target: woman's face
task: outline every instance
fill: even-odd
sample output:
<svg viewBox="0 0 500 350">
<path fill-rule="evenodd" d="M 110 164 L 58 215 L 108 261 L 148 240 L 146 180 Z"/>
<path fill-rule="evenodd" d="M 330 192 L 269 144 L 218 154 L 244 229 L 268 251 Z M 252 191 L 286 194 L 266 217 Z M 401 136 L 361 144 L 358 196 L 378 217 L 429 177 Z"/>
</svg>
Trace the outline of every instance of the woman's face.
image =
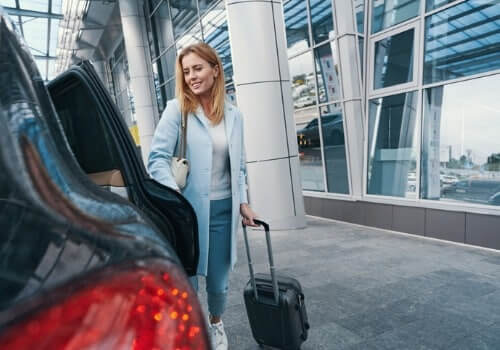
<svg viewBox="0 0 500 350">
<path fill-rule="evenodd" d="M 198 96 L 204 96 L 209 95 L 213 86 L 218 73 L 218 67 L 216 66 L 212 67 L 207 61 L 203 59 L 195 53 L 189 53 L 184 56 L 181 62 L 185 81 L 193 93 Z"/>
</svg>

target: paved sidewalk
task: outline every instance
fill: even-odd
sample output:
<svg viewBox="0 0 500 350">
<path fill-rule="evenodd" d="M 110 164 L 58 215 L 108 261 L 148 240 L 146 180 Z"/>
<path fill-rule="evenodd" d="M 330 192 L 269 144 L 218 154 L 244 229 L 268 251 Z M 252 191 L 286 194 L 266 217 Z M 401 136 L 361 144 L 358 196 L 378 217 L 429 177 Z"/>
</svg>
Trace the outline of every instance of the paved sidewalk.
<svg viewBox="0 0 500 350">
<path fill-rule="evenodd" d="M 308 339 L 301 350 L 368 349 L 452 349 L 457 350 L 500 349 L 500 252 L 459 245 L 376 229 L 308 217 L 308 228 L 301 230 L 272 232 L 276 266 L 278 270 L 297 278 L 305 290 L 307 309 L 311 327 Z M 228 335 L 231 350 L 255 350 L 259 348 L 254 341 L 249 327 L 242 295 L 248 274 L 242 236 L 240 234 L 238 263 L 230 281 L 230 293 L 226 312 L 223 317 Z M 263 231 L 249 231 L 256 271 L 267 271 L 268 267 Z M 200 290 L 204 290 L 204 283 L 200 280 Z M 206 300 L 205 294 L 201 293 L 202 302 Z"/>
</svg>

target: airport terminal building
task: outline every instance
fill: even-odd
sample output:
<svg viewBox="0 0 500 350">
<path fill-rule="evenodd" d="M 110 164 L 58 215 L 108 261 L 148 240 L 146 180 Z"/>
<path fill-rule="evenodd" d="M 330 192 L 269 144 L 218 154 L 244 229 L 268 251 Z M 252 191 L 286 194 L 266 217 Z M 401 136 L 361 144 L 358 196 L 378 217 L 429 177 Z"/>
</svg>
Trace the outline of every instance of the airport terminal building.
<svg viewBox="0 0 500 350">
<path fill-rule="evenodd" d="M 145 0 L 85 1 L 69 0 L 61 10 L 65 18 L 47 19 L 59 28 L 57 58 L 49 77 L 84 59 L 90 59 L 122 113 L 143 156 L 147 157 L 155 127 L 168 100 L 175 97 L 175 55 L 186 45 L 202 40 L 214 47 L 222 58 L 228 98 L 243 111 L 245 122 L 250 200 L 258 212 L 274 221 L 276 227 L 302 227 L 305 214 L 469 244 L 500 249 L 500 43 L 500 4 L 494 0 L 372 0 Z"/>
</svg>

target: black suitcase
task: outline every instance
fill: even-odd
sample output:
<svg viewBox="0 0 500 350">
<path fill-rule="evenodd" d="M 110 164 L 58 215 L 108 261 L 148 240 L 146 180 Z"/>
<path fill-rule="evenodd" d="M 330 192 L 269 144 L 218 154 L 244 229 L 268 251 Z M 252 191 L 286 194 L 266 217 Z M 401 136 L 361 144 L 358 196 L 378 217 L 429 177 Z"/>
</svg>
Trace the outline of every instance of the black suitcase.
<svg viewBox="0 0 500 350">
<path fill-rule="evenodd" d="M 304 300 L 304 295 L 300 284 L 296 279 L 275 273 L 269 229 L 269 225 L 259 220 L 254 220 L 254 222 L 264 227 L 265 231 L 271 274 L 258 273 L 254 275 L 245 224 L 243 230 L 248 262 L 250 277 L 244 291 L 244 298 L 247 314 L 254 339 L 260 345 L 265 345 L 287 350 L 299 350 L 302 343 L 307 339 L 309 326 Z"/>
</svg>

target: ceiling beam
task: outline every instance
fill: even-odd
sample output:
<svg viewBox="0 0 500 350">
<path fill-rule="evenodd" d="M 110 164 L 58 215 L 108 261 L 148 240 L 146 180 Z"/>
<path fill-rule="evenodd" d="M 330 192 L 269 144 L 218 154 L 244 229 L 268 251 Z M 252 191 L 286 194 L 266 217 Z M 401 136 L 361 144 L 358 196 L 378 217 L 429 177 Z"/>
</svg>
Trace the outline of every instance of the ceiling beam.
<svg viewBox="0 0 500 350">
<path fill-rule="evenodd" d="M 14 16 L 24 16 L 38 18 L 62 19 L 65 17 L 61 14 L 57 14 L 45 12 L 35 11 L 20 9 L 9 7 L 4 7 L 4 9 L 9 15 Z"/>
</svg>

